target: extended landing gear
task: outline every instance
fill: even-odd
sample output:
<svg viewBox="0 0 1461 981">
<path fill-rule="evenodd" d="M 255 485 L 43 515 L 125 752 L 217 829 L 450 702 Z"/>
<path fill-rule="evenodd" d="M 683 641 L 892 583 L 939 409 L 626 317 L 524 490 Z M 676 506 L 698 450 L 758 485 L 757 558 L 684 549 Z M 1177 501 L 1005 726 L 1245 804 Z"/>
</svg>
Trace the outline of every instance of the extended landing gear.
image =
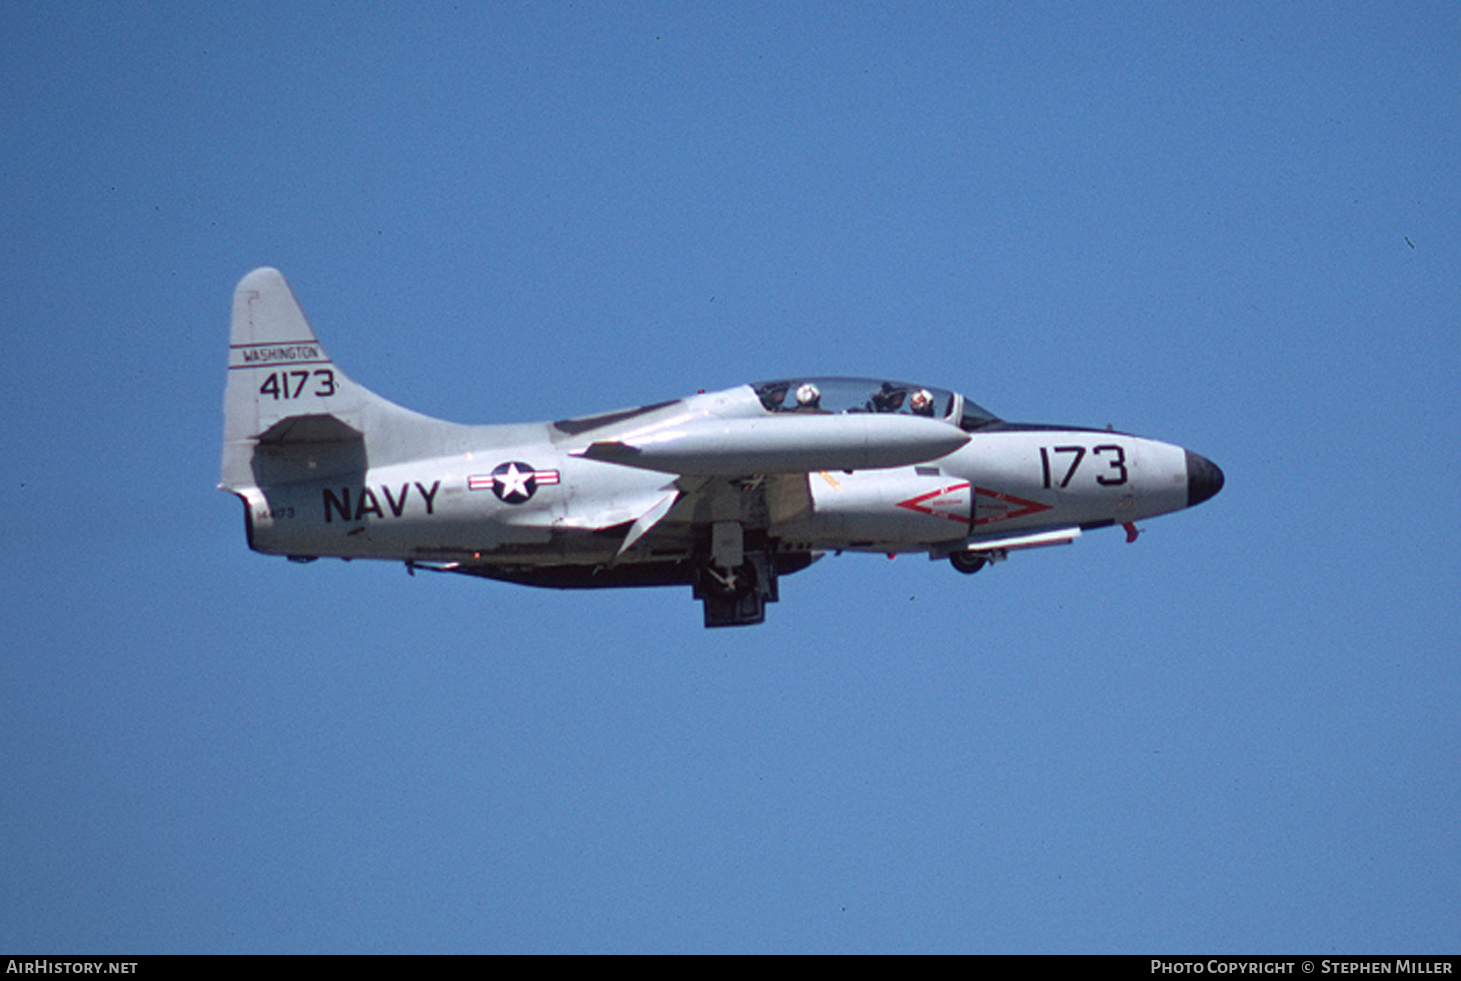
<svg viewBox="0 0 1461 981">
<path fill-rule="evenodd" d="M 707 564 L 699 568 L 694 588 L 694 596 L 703 602 L 705 627 L 715 627 L 759 624 L 765 620 L 765 602 L 777 600 L 775 572 L 763 556 L 758 555 L 750 558 L 736 569 L 728 572 Z"/>
<path fill-rule="evenodd" d="M 704 623 L 706 627 L 752 625 L 765 621 L 765 603 L 778 601 L 776 567 L 765 550 L 749 551 L 745 549 L 740 523 L 720 522 L 713 527 L 711 556 L 697 568 L 692 594 L 704 604 Z"/>
<path fill-rule="evenodd" d="M 959 572 L 968 575 L 978 572 L 988 564 L 989 559 L 982 554 L 966 551 L 957 551 L 950 554 L 949 558 L 952 565 Z"/>
</svg>

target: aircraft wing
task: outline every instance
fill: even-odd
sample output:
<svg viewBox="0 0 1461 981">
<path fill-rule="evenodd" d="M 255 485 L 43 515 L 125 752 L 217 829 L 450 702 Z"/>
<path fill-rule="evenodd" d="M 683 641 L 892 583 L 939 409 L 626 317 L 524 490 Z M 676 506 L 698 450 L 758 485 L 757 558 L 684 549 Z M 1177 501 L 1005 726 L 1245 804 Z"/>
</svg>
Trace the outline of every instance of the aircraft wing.
<svg viewBox="0 0 1461 981">
<path fill-rule="evenodd" d="M 695 538 L 696 531 L 719 521 L 736 521 L 751 529 L 766 529 L 773 522 L 786 520 L 811 507 L 806 473 L 748 477 L 680 476 L 657 490 L 628 499 L 618 498 L 611 507 L 578 515 L 558 525 L 596 532 L 622 529 L 624 536 L 612 561 L 617 563 L 631 548 L 654 532 L 653 538 L 662 545 L 666 539 Z"/>
</svg>

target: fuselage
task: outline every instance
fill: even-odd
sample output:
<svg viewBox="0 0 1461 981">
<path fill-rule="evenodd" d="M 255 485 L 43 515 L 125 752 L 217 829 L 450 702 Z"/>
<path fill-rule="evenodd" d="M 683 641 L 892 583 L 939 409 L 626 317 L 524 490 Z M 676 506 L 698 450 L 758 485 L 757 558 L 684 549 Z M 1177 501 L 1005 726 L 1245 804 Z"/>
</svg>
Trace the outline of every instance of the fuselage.
<svg viewBox="0 0 1461 981">
<path fill-rule="evenodd" d="M 864 551 L 944 554 L 984 539 L 1049 528 L 1092 528 L 1131 522 L 1186 508 L 1215 492 L 1212 464 L 1173 444 L 1112 431 L 1012 424 L 984 416 L 964 434 L 952 412 L 940 419 L 963 445 L 934 458 L 910 465 L 763 475 L 667 472 L 588 457 L 592 445 L 672 447 L 686 430 L 718 432 L 748 420 L 760 420 L 763 434 L 737 432 L 750 467 L 759 443 L 778 446 L 810 417 L 768 411 L 752 385 L 674 402 L 556 423 L 462 427 L 453 453 L 418 459 L 256 487 L 247 497 L 251 546 L 263 552 L 301 557 L 375 558 L 481 567 L 584 565 L 689 559 L 700 545 L 696 529 L 715 521 L 737 521 L 784 552 Z M 724 484 L 737 492 L 704 496 L 703 505 L 721 513 L 697 514 L 692 494 L 621 555 L 624 530 L 677 487 L 677 483 Z"/>
</svg>

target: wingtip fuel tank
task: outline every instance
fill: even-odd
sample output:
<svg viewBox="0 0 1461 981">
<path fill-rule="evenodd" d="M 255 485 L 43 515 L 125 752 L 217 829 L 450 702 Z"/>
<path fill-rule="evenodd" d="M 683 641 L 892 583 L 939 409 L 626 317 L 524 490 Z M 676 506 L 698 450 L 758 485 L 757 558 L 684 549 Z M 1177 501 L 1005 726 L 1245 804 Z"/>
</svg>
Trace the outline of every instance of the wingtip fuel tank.
<svg viewBox="0 0 1461 981">
<path fill-rule="evenodd" d="M 935 420 L 911 416 L 867 414 L 772 416 L 760 419 L 700 419 L 658 427 L 612 440 L 593 442 L 579 454 L 586 458 L 672 474 L 732 477 L 754 474 L 785 474 L 824 470 L 861 470 L 911 466 L 948 455 L 969 442 L 969 434 Z"/>
</svg>

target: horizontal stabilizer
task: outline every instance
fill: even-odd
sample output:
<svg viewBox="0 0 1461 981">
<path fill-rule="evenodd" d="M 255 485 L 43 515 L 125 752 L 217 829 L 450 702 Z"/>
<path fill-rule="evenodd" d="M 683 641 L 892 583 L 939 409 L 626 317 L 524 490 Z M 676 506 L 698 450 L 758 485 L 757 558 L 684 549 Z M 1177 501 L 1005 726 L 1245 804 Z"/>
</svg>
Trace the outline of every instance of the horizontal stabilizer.
<svg viewBox="0 0 1461 981">
<path fill-rule="evenodd" d="M 576 454 L 586 458 L 660 472 L 706 476 L 732 476 L 842 470 L 847 471 L 905 466 L 940 458 L 960 448 L 970 439 L 967 433 L 940 421 L 910 415 L 871 414 L 779 415 L 763 419 L 679 419 L 613 440 L 596 442 Z"/>
<path fill-rule="evenodd" d="M 259 446 L 309 445 L 350 442 L 362 439 L 362 433 L 332 415 L 304 415 L 282 419 L 257 437 Z"/>
<path fill-rule="evenodd" d="M 366 467 L 366 455 L 363 434 L 335 417 L 327 415 L 307 415 L 282 419 L 258 436 L 248 465 L 256 486 L 319 479 L 335 475 L 363 473 Z"/>
</svg>

